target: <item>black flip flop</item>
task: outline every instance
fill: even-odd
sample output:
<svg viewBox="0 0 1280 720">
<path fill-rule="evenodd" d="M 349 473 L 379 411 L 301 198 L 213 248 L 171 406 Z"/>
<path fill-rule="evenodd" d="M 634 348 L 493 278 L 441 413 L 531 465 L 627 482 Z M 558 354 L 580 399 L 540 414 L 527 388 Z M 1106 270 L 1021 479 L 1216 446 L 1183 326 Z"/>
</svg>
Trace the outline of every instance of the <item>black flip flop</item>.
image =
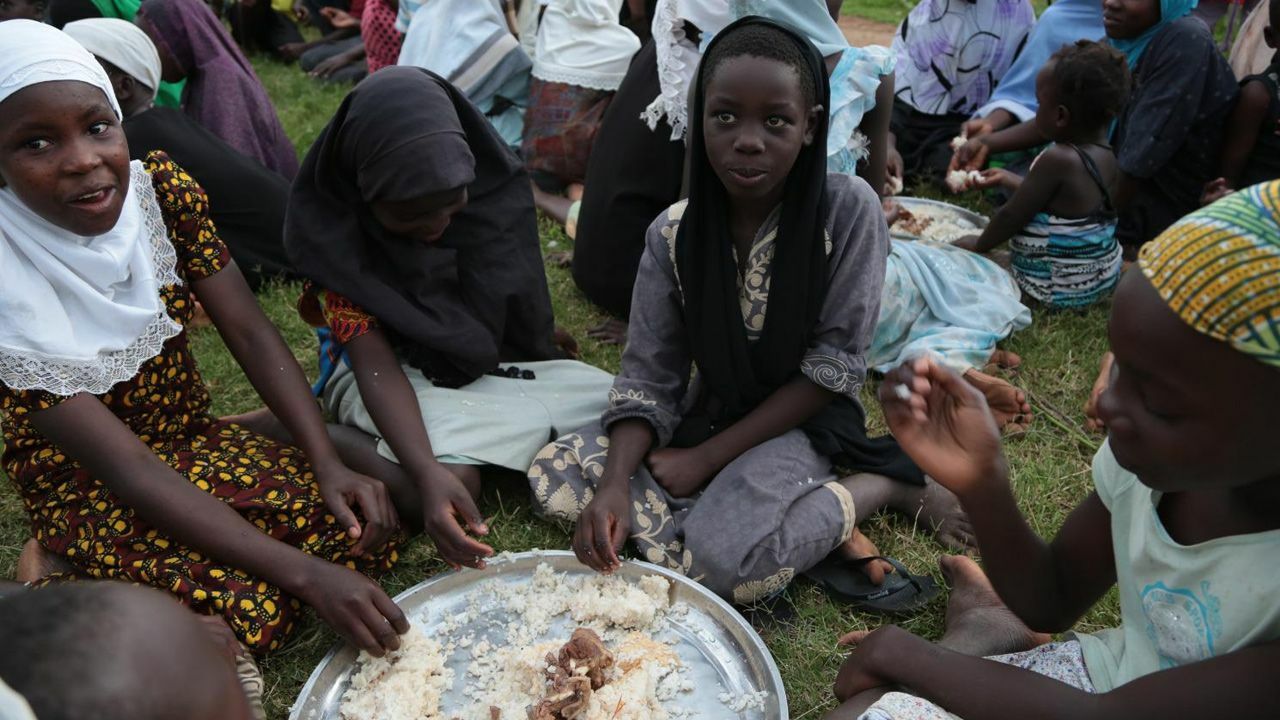
<svg viewBox="0 0 1280 720">
<path fill-rule="evenodd" d="M 803 574 L 819 585 L 834 599 L 862 610 L 889 615 L 901 615 L 913 613 L 925 607 L 940 591 L 932 576 L 911 574 L 897 559 L 878 556 L 849 560 L 838 558 L 833 554 Z M 880 559 L 893 566 L 895 573 L 886 574 L 881 585 L 874 585 L 861 570 L 863 565 Z"/>
</svg>

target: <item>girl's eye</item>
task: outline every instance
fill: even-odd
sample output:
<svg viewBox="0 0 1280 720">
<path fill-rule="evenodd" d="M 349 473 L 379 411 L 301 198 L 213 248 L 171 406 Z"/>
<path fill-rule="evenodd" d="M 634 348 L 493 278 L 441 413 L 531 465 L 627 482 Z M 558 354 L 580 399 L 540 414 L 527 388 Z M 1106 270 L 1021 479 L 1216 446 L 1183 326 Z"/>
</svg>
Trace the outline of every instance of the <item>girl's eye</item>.
<svg viewBox="0 0 1280 720">
<path fill-rule="evenodd" d="M 89 133 L 92 135 L 99 135 L 107 131 L 111 127 L 111 123 L 106 121 L 102 121 L 93 124 L 89 128 Z"/>
<path fill-rule="evenodd" d="M 726 112 L 720 112 L 715 114 L 715 118 L 718 122 L 723 123 L 730 123 L 734 121 L 735 117 L 732 113 Z"/>
<path fill-rule="evenodd" d="M 50 146 L 51 144 L 47 139 L 33 139 L 23 143 L 23 147 L 26 149 L 38 151 L 43 150 Z"/>
<path fill-rule="evenodd" d="M 786 119 L 780 116 L 771 116 L 766 121 L 766 125 L 771 128 L 780 128 L 786 125 L 787 123 Z"/>
</svg>

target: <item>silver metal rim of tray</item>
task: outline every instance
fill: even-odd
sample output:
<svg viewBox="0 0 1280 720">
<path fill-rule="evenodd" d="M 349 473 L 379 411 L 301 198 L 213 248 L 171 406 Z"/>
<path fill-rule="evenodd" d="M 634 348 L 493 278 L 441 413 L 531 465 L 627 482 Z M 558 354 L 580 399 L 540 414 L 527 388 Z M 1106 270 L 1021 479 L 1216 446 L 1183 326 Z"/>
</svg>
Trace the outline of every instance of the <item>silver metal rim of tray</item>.
<svg viewBox="0 0 1280 720">
<path fill-rule="evenodd" d="M 705 660 L 720 674 L 722 684 L 731 681 L 741 691 L 766 691 L 763 711 L 737 713 L 736 717 L 754 720 L 785 720 L 789 718 L 788 704 L 780 672 L 764 641 L 745 619 L 725 601 L 697 583 L 676 572 L 645 562 L 625 560 L 616 574 L 626 579 L 635 580 L 647 575 L 659 575 L 671 581 L 671 600 L 688 603 L 690 617 L 706 619 L 722 636 L 710 639 L 709 645 L 720 645 L 720 658 L 709 657 L 710 647 L 699 647 Z M 448 572 L 428 579 L 395 596 L 394 600 L 411 620 L 427 608 L 432 600 L 463 596 L 487 580 L 509 574 L 524 574 L 529 577 L 540 563 L 548 563 L 556 572 L 591 573 L 570 551 L 535 550 L 526 552 L 500 555 L 490 560 L 485 570 L 466 569 Z M 289 720 L 337 720 L 342 698 L 355 668 L 358 651 L 341 640 L 322 659 L 303 687 L 290 712 Z M 727 706 L 721 705 L 708 718 L 728 718 L 736 715 Z"/>
</svg>

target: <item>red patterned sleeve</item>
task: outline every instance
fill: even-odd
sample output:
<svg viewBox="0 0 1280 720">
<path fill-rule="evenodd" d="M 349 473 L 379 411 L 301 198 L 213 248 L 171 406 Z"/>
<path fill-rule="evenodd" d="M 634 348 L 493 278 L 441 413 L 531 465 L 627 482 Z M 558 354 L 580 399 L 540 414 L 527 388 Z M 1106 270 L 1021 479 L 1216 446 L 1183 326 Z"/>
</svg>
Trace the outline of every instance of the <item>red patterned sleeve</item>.
<svg viewBox="0 0 1280 720">
<path fill-rule="evenodd" d="M 178 267 L 188 281 L 197 281 L 211 276 L 222 270 L 232 259 L 229 250 L 219 237 L 208 210 L 207 196 L 200 184 L 160 150 L 149 153 L 144 163 L 151 176 L 156 193 L 178 260 Z"/>
<path fill-rule="evenodd" d="M 307 281 L 298 302 L 298 309 L 303 320 L 315 327 L 328 327 L 339 344 L 345 344 L 379 327 L 378 320 L 346 297 L 334 292 L 324 290 Z"/>
</svg>

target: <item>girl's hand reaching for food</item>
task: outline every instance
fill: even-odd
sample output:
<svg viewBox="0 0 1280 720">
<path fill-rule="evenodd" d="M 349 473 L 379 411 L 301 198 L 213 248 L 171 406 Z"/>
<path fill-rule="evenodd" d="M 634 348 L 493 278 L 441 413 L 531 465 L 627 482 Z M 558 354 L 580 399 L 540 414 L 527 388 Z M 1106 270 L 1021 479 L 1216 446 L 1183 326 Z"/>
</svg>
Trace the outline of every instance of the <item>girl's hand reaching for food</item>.
<svg viewBox="0 0 1280 720">
<path fill-rule="evenodd" d="M 630 531 L 630 491 L 628 483 L 601 483 L 596 489 L 594 496 L 580 515 L 575 530 L 572 547 L 579 561 L 596 571 L 608 574 L 621 567 L 618 555 Z"/>
<path fill-rule="evenodd" d="M 377 657 L 400 648 L 399 636 L 409 630 L 409 622 L 401 610 L 386 594 L 378 584 L 354 570 L 316 558 L 311 558 L 301 590 L 296 594 L 316 611 L 317 616 L 351 644 Z"/>
<path fill-rule="evenodd" d="M 972 187 L 979 189 L 1003 188 L 1015 192 L 1022 183 L 1022 178 L 1014 173 L 1002 168 L 991 168 L 981 171 L 979 178 L 972 182 Z"/>
<path fill-rule="evenodd" d="M 886 375 L 880 387 L 879 395 L 890 430 L 904 449 L 923 471 L 963 500 L 970 493 L 995 479 L 1007 477 L 1006 463 L 1002 452 L 999 432 L 983 394 L 953 371 L 938 364 L 931 358 L 924 357 L 909 361 Z"/>
<path fill-rule="evenodd" d="M 990 148 L 981 138 L 970 138 L 954 152 L 948 171 L 963 170 L 967 171 L 980 170 L 986 166 L 990 153 Z"/>
<path fill-rule="evenodd" d="M 399 520 L 388 490 L 384 484 L 376 480 L 352 471 L 339 464 L 325 468 L 316 467 L 314 471 L 321 496 L 329 510 L 350 537 L 357 541 L 352 550 L 352 555 L 363 556 L 383 546 L 399 527 Z M 365 519 L 365 525 L 361 526 L 354 511 L 358 506 Z"/>
<path fill-rule="evenodd" d="M 480 569 L 485 566 L 484 558 L 493 555 L 493 549 L 469 536 L 468 532 L 478 536 L 488 535 L 488 527 L 466 487 L 461 480 L 441 464 L 435 463 L 418 483 L 423 501 L 424 529 L 434 542 L 442 559 L 455 569 L 464 566 Z"/>
</svg>

